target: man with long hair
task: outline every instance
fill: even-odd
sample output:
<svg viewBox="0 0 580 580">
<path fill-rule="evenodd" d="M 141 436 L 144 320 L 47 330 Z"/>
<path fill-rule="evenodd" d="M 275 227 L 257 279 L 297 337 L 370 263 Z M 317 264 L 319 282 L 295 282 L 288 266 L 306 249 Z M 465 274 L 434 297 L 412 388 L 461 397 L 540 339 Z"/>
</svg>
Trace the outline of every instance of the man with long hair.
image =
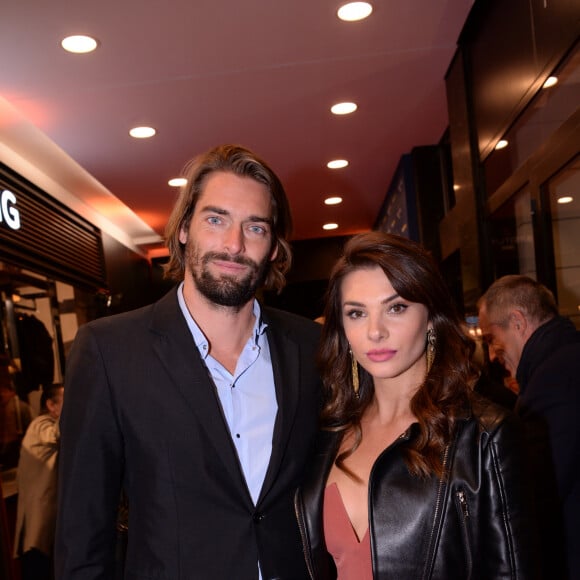
<svg viewBox="0 0 580 580">
<path fill-rule="evenodd" d="M 281 290 L 291 257 L 288 240 L 291 224 L 288 200 L 278 177 L 261 159 L 243 147 L 228 145 L 215 148 L 192 161 L 186 172 L 187 180 L 167 225 L 166 235 L 170 256 L 165 273 L 179 284 L 157 303 L 137 311 L 95 321 L 78 330 L 67 367 L 67 395 L 62 422 L 61 483 L 56 554 L 58 579 L 113 578 L 116 506 L 122 489 L 128 501 L 128 539 L 125 575 L 130 578 L 205 579 L 218 580 L 272 578 L 307 579 L 291 496 L 300 480 L 316 428 L 318 377 L 314 359 L 320 326 L 307 319 L 261 306 L 254 296 L 261 287 Z"/>
</svg>

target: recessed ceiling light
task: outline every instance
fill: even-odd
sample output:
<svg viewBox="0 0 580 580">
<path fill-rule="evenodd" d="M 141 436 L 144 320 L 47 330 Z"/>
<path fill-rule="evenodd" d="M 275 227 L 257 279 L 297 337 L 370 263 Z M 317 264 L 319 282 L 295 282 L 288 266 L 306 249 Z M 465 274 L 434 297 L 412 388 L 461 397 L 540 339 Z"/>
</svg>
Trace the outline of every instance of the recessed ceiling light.
<svg viewBox="0 0 580 580">
<path fill-rule="evenodd" d="M 140 127 L 135 127 L 130 130 L 129 133 L 132 137 L 139 139 L 144 139 L 149 138 L 155 135 L 156 131 L 154 128 L 146 126 L 138 126 Z"/>
<path fill-rule="evenodd" d="M 342 159 L 338 159 L 330 161 L 327 163 L 327 167 L 331 169 L 338 169 L 346 167 L 350 163 L 346 160 Z"/>
<path fill-rule="evenodd" d="M 172 187 L 180 187 L 186 184 L 188 179 L 184 178 L 173 178 L 168 181 L 168 185 Z"/>
<path fill-rule="evenodd" d="M 508 141 L 504 139 L 502 139 L 498 141 L 495 147 L 496 150 L 500 150 L 508 146 Z"/>
<path fill-rule="evenodd" d="M 338 228 L 338 224 L 334 223 L 328 223 L 326 224 L 325 224 L 321 227 L 325 230 L 333 230 Z"/>
<path fill-rule="evenodd" d="M 60 42 L 63 49 L 71 53 L 80 54 L 88 53 L 94 51 L 98 46 L 97 40 L 92 37 L 84 35 L 73 35 L 65 38 Z"/>
<path fill-rule="evenodd" d="M 543 85 L 543 88 L 546 89 L 551 87 L 557 84 L 558 80 L 558 78 L 554 76 L 551 76 L 547 78 Z"/>
<path fill-rule="evenodd" d="M 337 11 L 337 15 L 341 20 L 351 22 L 361 20 L 368 17 L 372 12 L 373 8 L 370 3 L 358 1 L 359 2 L 350 2 L 341 6 Z"/>
<path fill-rule="evenodd" d="M 354 112 L 358 109 L 356 103 L 352 102 L 342 102 L 336 104 L 331 107 L 331 112 L 336 115 L 346 115 Z"/>
<path fill-rule="evenodd" d="M 573 197 L 569 196 L 563 196 L 557 199 L 557 203 L 561 204 L 565 204 L 570 203 L 573 201 Z"/>
<path fill-rule="evenodd" d="M 324 203 L 327 205 L 336 205 L 342 203 L 342 198 L 338 196 L 333 196 L 335 197 L 329 197 L 324 200 Z"/>
</svg>

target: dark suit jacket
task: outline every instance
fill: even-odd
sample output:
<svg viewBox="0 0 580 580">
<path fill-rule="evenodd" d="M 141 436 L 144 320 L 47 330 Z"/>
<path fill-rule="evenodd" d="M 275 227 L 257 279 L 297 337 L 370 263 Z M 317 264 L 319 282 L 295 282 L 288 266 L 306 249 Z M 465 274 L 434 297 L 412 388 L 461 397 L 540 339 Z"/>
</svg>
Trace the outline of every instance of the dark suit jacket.
<svg viewBox="0 0 580 580">
<path fill-rule="evenodd" d="M 60 483 L 56 549 L 56 568 L 58 580 L 113 579 L 114 573 L 115 516 L 122 485 L 129 501 L 129 537 L 125 579 L 176 580 L 186 579 L 229 580 L 256 579 L 259 559 L 264 579 L 299 579 L 307 577 L 291 496 L 301 479 L 316 430 L 320 381 L 314 363 L 320 325 L 289 313 L 263 308 L 272 360 L 279 409 L 274 430 L 272 456 L 258 504 L 254 507 L 214 388 L 178 305 L 175 289 L 157 303 L 139 310 L 94 321 L 80 328 L 67 364 L 64 408 L 61 421 Z"/>
<path fill-rule="evenodd" d="M 548 578 L 580 580 L 580 354 L 580 334 L 568 318 L 555 317 L 538 328 L 525 344 L 516 375 L 521 390 L 515 410 L 526 424 L 534 474 L 533 480 L 541 501 L 541 517 L 545 531 L 541 544 L 546 554 Z M 551 454 L 562 510 L 559 514 L 550 501 L 552 483 L 548 480 Z M 559 560 L 559 551 L 565 545 L 567 550 L 568 576 L 563 572 L 559 572 L 555 565 Z M 560 538 L 557 527 L 558 521 L 553 521 L 554 514 L 563 516 L 564 521 L 565 543 Z M 550 449 L 546 451 L 546 432 Z"/>
</svg>

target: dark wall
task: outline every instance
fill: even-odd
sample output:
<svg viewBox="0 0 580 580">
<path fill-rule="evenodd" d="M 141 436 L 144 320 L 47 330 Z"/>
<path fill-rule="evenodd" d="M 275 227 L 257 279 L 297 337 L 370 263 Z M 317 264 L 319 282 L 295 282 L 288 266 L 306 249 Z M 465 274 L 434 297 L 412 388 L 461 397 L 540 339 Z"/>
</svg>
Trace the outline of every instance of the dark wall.
<svg viewBox="0 0 580 580">
<path fill-rule="evenodd" d="M 416 197 L 419 241 L 430 250 L 437 261 L 441 260 L 440 238 L 438 225 L 444 214 L 446 189 L 453 186 L 447 183 L 449 177 L 446 173 L 447 164 L 446 158 L 449 154 L 449 149 L 442 145 L 414 147 L 411 152 L 412 172 Z"/>
<path fill-rule="evenodd" d="M 279 295 L 272 292 L 265 292 L 262 299 L 268 305 L 299 314 L 311 319 L 319 317 L 322 313 L 327 283 L 332 267 L 342 253 L 343 246 L 348 237 L 342 236 L 292 242 L 293 256 L 293 263 L 291 269 L 287 275 L 287 285 Z"/>
<path fill-rule="evenodd" d="M 400 159 L 372 229 L 409 238 L 423 244 L 433 255 L 438 262 L 441 258 L 439 223 L 445 214 L 445 209 L 455 204 L 455 197 L 453 193 L 450 149 L 446 134 L 439 145 L 415 146 L 409 154 L 404 154 Z"/>
<path fill-rule="evenodd" d="M 151 267 L 147 259 L 131 250 L 107 234 L 103 233 L 103 245 L 106 275 L 109 296 L 104 293 L 96 298 L 101 302 L 109 302 L 109 306 L 105 303 L 107 314 L 113 314 L 130 310 L 149 304 L 157 298 L 152 285 Z"/>
<path fill-rule="evenodd" d="M 307 280 L 318 279 L 328 279 L 333 265 L 342 254 L 344 244 L 350 236 L 337 236 L 331 237 L 297 241 L 292 242 L 293 260 L 291 269 L 287 275 L 287 279 L 290 284 L 296 283 Z"/>
<path fill-rule="evenodd" d="M 151 284 L 152 292 L 155 301 L 160 298 L 172 289 L 177 284 L 174 280 L 169 280 L 164 277 L 164 265 L 168 262 L 168 257 L 163 257 L 161 258 L 154 258 L 151 262 Z"/>
<path fill-rule="evenodd" d="M 466 78 L 463 52 L 458 50 L 449 68 L 446 78 L 449 124 L 449 133 L 455 194 L 455 206 L 449 210 L 439 225 L 441 244 L 441 259 L 445 259 L 459 250 L 463 291 L 466 303 L 474 303 L 481 293 L 480 250 L 486 246 L 481 239 L 481 233 L 478 223 L 479 208 L 476 202 L 482 195 L 475 191 L 482 185 L 478 173 L 480 165 L 478 158 L 474 153 L 477 148 L 476 136 L 470 129 L 470 112 L 468 94 L 468 82 Z"/>
</svg>

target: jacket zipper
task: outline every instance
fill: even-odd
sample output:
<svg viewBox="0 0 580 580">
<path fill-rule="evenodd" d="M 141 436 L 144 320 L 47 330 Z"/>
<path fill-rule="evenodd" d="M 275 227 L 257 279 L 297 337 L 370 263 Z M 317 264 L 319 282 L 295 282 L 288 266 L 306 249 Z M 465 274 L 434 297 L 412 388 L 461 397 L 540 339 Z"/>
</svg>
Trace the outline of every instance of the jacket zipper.
<svg viewBox="0 0 580 580">
<path fill-rule="evenodd" d="M 459 502 L 464 518 L 464 522 L 466 523 L 468 518 L 470 517 L 469 510 L 466 499 L 465 494 L 463 490 L 458 490 L 457 495 Z"/>
<path fill-rule="evenodd" d="M 314 570 L 309 551 L 307 548 L 307 537 L 304 522 L 298 506 L 298 497 L 295 497 L 294 506 L 296 518 L 297 520 L 302 542 L 302 548 L 308 572 L 311 580 L 314 580 Z"/>
<path fill-rule="evenodd" d="M 450 445 L 447 445 L 444 451 L 442 468 L 443 472 L 442 476 L 439 481 L 436 500 L 434 516 L 429 541 L 429 551 L 425 566 L 424 572 L 422 577 L 425 579 L 430 577 L 430 571 L 432 567 L 434 550 L 433 541 L 435 533 L 435 529 L 439 516 L 441 505 L 443 491 L 447 477 L 447 463 Z"/>
<path fill-rule="evenodd" d="M 470 515 L 465 492 L 462 490 L 457 490 L 456 495 L 458 500 L 460 511 L 462 528 L 465 546 L 465 552 L 467 564 L 467 573 L 468 571 L 467 580 L 471 578 L 472 566 L 472 561 L 469 537 L 469 521 Z"/>
</svg>

